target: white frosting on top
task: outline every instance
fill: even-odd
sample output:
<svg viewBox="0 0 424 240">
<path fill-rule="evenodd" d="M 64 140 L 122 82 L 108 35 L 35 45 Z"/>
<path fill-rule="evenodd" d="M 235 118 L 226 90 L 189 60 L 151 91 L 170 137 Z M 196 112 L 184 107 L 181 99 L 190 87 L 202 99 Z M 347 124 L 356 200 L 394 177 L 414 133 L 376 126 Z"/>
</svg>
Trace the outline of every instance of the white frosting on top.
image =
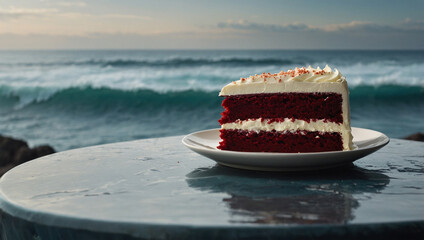
<svg viewBox="0 0 424 240">
<path fill-rule="evenodd" d="M 287 82 L 291 81 L 306 82 L 339 82 L 344 81 L 344 79 L 340 72 L 336 69 L 332 70 L 327 64 L 324 69 L 317 68 L 313 68 L 310 66 L 307 68 L 295 68 L 294 70 L 290 70 L 286 72 L 283 71 L 279 73 L 275 74 L 265 73 L 258 75 L 251 76 L 245 79 L 241 78 L 237 83 L 242 84 L 247 84 L 255 82 L 265 82 L 263 81 L 272 82 L 283 82 L 281 81 Z"/>
<path fill-rule="evenodd" d="M 284 86 L 289 85 L 294 82 L 305 83 L 315 83 L 319 85 L 318 83 L 342 83 L 347 81 L 345 79 L 337 69 L 332 70 L 327 64 L 324 69 L 308 67 L 298 68 L 286 72 L 282 71 L 274 74 L 268 73 L 257 74 L 246 78 L 242 78 L 227 85 L 222 89 L 219 95 L 222 96 L 244 94 L 271 93 L 284 91 Z M 266 90 L 267 86 L 276 85 L 279 91 Z"/>
</svg>

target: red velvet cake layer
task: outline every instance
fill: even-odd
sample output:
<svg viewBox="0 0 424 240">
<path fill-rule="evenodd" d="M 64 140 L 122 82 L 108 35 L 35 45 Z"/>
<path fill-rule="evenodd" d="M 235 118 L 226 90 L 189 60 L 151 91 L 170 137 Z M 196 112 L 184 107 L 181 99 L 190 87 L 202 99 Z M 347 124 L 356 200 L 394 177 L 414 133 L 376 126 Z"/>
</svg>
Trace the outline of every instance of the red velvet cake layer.
<svg viewBox="0 0 424 240">
<path fill-rule="evenodd" d="M 278 93 L 276 94 L 266 94 L 244 95 L 227 96 L 223 101 L 222 105 L 225 109 L 219 122 L 221 124 L 233 122 L 239 119 L 242 120 L 264 118 L 279 120 L 279 119 L 290 118 L 308 121 L 312 120 L 325 119 L 332 122 L 343 123 L 342 110 L 342 98 L 341 94 L 333 93 Z"/>
<path fill-rule="evenodd" d="M 337 133 L 300 131 L 292 132 L 288 131 L 284 132 L 270 131 L 260 131 L 260 132 L 240 130 L 228 130 L 220 129 L 220 136 L 222 140 L 218 148 L 222 150 L 227 150 L 249 152 L 283 152 L 287 153 L 308 152 L 336 151 L 343 150 L 341 134 Z"/>
</svg>

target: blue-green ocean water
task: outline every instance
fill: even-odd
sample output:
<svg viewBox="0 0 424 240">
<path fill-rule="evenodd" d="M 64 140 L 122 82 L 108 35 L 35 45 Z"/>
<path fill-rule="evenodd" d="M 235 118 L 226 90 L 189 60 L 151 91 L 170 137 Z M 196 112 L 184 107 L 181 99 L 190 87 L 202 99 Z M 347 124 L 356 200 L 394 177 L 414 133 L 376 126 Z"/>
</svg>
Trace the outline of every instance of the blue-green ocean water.
<svg viewBox="0 0 424 240">
<path fill-rule="evenodd" d="M 324 66 L 328 64 L 339 69 L 348 80 L 350 91 L 352 126 L 378 130 L 393 138 L 399 138 L 419 131 L 424 132 L 424 51 L 241 51 L 99 51 L 0 51 L 0 134 L 26 139 L 32 146 L 47 143 L 59 150 L 120 141 L 185 134 L 195 131 L 219 127 L 218 120 L 220 116 L 222 99 L 217 95 L 221 87 L 230 82 L 256 73 L 269 72 L 273 73 L 299 66 Z"/>
</svg>

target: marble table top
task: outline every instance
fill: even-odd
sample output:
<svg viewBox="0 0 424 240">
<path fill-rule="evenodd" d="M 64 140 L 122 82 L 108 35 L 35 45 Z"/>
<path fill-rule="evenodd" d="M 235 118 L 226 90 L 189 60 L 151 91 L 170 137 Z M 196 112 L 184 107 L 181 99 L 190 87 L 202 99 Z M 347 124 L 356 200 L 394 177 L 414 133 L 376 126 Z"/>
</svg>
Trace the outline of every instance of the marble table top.
<svg viewBox="0 0 424 240">
<path fill-rule="evenodd" d="M 352 166 L 316 172 L 280 173 L 259 172 L 234 169 L 222 166 L 185 148 L 181 143 L 182 136 L 150 139 L 95 146 L 62 152 L 37 159 L 21 165 L 6 173 L 0 180 L 0 207 L 5 214 L 23 221 L 53 228 L 72 229 L 109 234 L 121 234 L 136 238 L 147 238 L 170 239 L 198 237 L 228 239 L 236 237 L 266 236 L 270 238 L 282 236 L 328 236 L 332 235 L 366 236 L 367 232 L 386 231 L 400 228 L 400 232 L 411 231 L 417 236 L 423 236 L 424 222 L 424 143 L 393 139 L 387 146 L 375 153 L 357 161 Z"/>
</svg>

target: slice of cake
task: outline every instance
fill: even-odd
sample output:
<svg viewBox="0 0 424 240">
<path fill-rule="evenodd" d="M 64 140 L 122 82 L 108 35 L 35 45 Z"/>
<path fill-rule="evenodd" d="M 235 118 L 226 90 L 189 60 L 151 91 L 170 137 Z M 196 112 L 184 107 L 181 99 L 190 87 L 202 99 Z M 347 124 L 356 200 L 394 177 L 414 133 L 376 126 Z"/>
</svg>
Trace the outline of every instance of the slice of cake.
<svg viewBox="0 0 424 240">
<path fill-rule="evenodd" d="M 219 122 L 221 126 L 220 135 L 222 140 L 217 148 L 224 150 L 251 152 L 314 152 L 348 150 L 353 149 L 350 121 L 348 90 L 347 82 L 337 69 L 333 70 L 327 66 L 323 69 L 308 67 L 273 74 L 265 73 L 244 78 L 226 85 L 221 91 L 219 95 L 225 97 L 222 105 L 225 109 Z"/>
</svg>

